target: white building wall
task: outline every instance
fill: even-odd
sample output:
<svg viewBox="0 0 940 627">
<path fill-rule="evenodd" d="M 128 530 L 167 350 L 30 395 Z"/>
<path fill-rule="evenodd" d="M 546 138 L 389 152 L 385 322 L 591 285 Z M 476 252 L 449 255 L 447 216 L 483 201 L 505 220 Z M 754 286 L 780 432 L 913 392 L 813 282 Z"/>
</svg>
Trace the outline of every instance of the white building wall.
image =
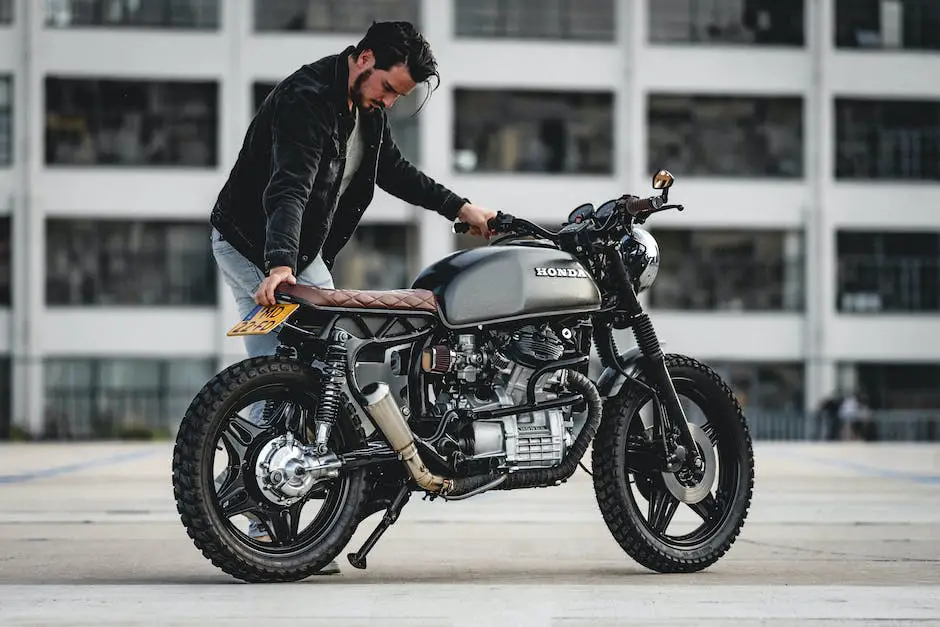
<svg viewBox="0 0 940 627">
<path fill-rule="evenodd" d="M 646 1 L 619 2 L 616 41 L 597 43 L 457 39 L 451 0 L 422 0 L 422 27 L 438 58 L 443 81 L 420 115 L 422 167 L 428 174 L 477 203 L 543 222 L 561 221 L 569 209 L 585 201 L 599 202 L 626 192 L 648 193 L 650 176 L 646 163 L 646 100 L 649 93 L 697 93 L 801 96 L 806 110 L 804 178 L 797 181 L 690 179 L 680 171 L 670 197 L 688 210 L 656 217 L 650 228 L 802 229 L 807 237 L 807 310 L 798 314 L 655 312 L 653 320 L 670 349 L 708 359 L 807 363 L 807 407 L 835 386 L 835 363 L 860 359 L 889 362 L 937 361 L 940 354 L 940 316 L 846 316 L 835 311 L 835 232 L 840 228 L 940 230 L 940 183 L 836 183 L 833 172 L 833 97 L 855 95 L 940 98 L 940 55 L 834 50 L 832 0 L 807 0 L 807 45 L 795 50 L 723 46 L 648 45 Z M 63 355 L 128 355 L 211 356 L 224 363 L 240 357 L 241 342 L 223 335 L 237 317 L 228 289 L 220 283 L 219 308 L 178 310 L 46 308 L 44 298 L 44 221 L 46 217 L 206 218 L 216 194 L 233 162 L 252 112 L 251 87 L 255 81 L 275 81 L 303 64 L 356 42 L 357 36 L 253 32 L 250 0 L 225 0 L 219 32 L 45 28 L 39 0 L 16 0 L 14 25 L 0 28 L 0 74 L 14 73 L 14 130 L 17 141 L 13 167 L 0 168 L 0 213 L 14 214 L 14 306 L 0 312 L 0 349 L 14 355 L 14 421 L 39 429 L 42 413 L 42 357 Z M 220 84 L 219 166 L 207 169 L 46 167 L 43 162 L 43 79 L 49 75 L 218 80 Z M 614 91 L 615 164 L 613 176 L 562 176 L 527 174 L 457 174 L 452 167 L 454 90 L 461 87 Z M 380 193 L 364 219 L 368 222 L 416 222 L 420 225 L 419 257 L 422 267 L 451 251 L 453 238 L 445 220 Z"/>
</svg>

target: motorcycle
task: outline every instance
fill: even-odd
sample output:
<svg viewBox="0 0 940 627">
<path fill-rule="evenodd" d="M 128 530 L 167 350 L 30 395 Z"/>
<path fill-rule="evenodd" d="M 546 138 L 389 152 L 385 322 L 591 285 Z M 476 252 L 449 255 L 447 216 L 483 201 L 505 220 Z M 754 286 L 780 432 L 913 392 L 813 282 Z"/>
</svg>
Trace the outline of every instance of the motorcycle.
<svg viewBox="0 0 940 627">
<path fill-rule="evenodd" d="M 584 204 L 572 211 L 557 233 L 500 211 L 488 224 L 497 237 L 487 246 L 454 252 L 422 271 L 409 289 L 385 291 L 330 290 L 285 284 L 278 289 L 278 305 L 259 307 L 229 330 L 228 335 L 278 333 L 277 354 L 233 363 L 206 383 L 194 398 L 179 426 L 172 463 L 174 493 L 180 518 L 197 548 L 221 570 L 245 582 L 293 582 L 318 572 L 344 549 L 365 517 L 386 512 L 360 549 L 346 556 L 355 568 L 366 568 L 368 554 L 415 492 L 433 500 L 463 501 L 489 491 L 559 486 L 580 467 L 591 474 L 599 511 L 613 537 L 633 560 L 653 571 L 683 574 L 709 568 L 729 550 L 745 523 L 754 487 L 754 457 L 747 422 L 731 389 L 710 367 L 688 356 L 665 353 L 637 296 L 654 284 L 660 254 L 654 237 L 640 226 L 653 214 L 683 206 L 666 204 L 675 177 L 663 169 L 652 177 L 658 197 L 623 196 L 600 205 Z M 613 330 L 632 328 L 637 346 L 618 353 Z M 588 375 L 593 345 L 604 371 L 594 380 Z M 673 530 L 680 505 L 684 505 L 687 530 Z M 360 373 L 367 367 L 383 369 L 383 381 Z M 244 531 L 247 519 L 263 530 L 262 537 Z M 591 444 L 591 471 L 581 462 Z M 454 232 L 467 232 L 467 224 L 456 222 Z"/>
</svg>

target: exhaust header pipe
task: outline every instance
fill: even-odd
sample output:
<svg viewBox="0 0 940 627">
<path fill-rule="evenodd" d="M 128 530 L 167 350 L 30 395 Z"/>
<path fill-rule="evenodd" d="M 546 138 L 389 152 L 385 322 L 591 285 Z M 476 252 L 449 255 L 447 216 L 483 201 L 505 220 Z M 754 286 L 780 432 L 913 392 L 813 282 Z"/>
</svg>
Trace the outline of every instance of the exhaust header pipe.
<svg viewBox="0 0 940 627">
<path fill-rule="evenodd" d="M 429 471 L 420 457 L 414 441 L 414 437 L 402 413 L 391 394 L 389 386 L 383 382 L 373 382 L 365 386 L 362 391 L 365 398 L 366 408 L 392 447 L 396 451 L 419 486 L 428 491 L 445 496 L 453 491 L 455 484 L 454 480 L 442 477 Z"/>
</svg>

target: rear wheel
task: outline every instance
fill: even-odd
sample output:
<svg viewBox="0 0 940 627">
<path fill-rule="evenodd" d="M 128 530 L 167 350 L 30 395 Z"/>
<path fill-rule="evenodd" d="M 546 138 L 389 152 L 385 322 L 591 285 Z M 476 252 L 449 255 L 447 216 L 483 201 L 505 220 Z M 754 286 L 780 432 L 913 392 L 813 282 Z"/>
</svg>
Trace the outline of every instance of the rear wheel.
<svg viewBox="0 0 940 627">
<path fill-rule="evenodd" d="M 715 372 L 696 360 L 680 355 L 666 355 L 666 364 L 705 465 L 704 479 L 692 482 L 685 473 L 667 473 L 651 470 L 641 461 L 643 452 L 662 450 L 662 438 L 653 432 L 652 413 L 658 410 L 656 401 L 645 391 L 628 383 L 618 395 L 607 400 L 601 426 L 594 441 L 593 462 L 595 492 L 601 513 L 612 535 L 628 555 L 647 568 L 664 573 L 695 572 L 706 568 L 722 557 L 732 545 L 745 522 L 753 491 L 754 463 L 752 444 L 745 419 L 734 394 Z"/>
<path fill-rule="evenodd" d="M 179 428 L 173 459 L 173 482 L 178 512 L 196 547 L 222 571 L 248 582 L 295 581 L 314 574 L 334 559 L 350 540 L 358 525 L 358 512 L 366 491 L 365 469 L 341 470 L 335 478 L 294 471 L 314 431 L 320 377 L 311 369 L 292 359 L 271 356 L 249 359 L 228 367 L 208 382 L 192 402 Z M 364 438 L 359 424 L 342 411 L 330 435 L 329 452 L 338 453 L 355 448 Z"/>
</svg>

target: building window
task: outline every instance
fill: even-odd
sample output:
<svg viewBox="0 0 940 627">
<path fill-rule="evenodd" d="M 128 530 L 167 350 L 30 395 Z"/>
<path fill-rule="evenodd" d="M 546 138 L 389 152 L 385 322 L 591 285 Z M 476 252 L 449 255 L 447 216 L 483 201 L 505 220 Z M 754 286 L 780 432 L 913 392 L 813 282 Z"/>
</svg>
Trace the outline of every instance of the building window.
<svg viewBox="0 0 940 627">
<path fill-rule="evenodd" d="M 12 263 L 12 239 L 11 235 L 12 221 L 11 216 L 0 216 L 0 307 L 9 307 L 12 303 L 11 277 L 12 273 L 11 269 Z"/>
<path fill-rule="evenodd" d="M 940 101 L 887 101 L 838 98 L 835 103 L 836 127 L 836 179 L 853 179 L 940 180 Z"/>
<path fill-rule="evenodd" d="M 770 410 L 800 412 L 801 416 L 804 408 L 804 392 L 805 386 L 803 365 L 798 363 L 708 362 L 710 366 L 730 385 L 743 408 L 747 410 Z"/>
<path fill-rule="evenodd" d="M 531 172 L 597 174 L 610 174 L 613 170 L 613 94 L 605 92 L 591 93 L 577 92 L 482 90 L 457 89 L 455 96 L 455 168 L 462 172 Z"/>
<path fill-rule="evenodd" d="M 834 398 L 840 405 L 841 420 L 832 425 L 829 432 L 830 437 L 856 439 L 890 441 L 940 441 L 940 363 L 886 363 L 858 362 L 838 364 L 839 389 Z"/>
<path fill-rule="evenodd" d="M 412 251 L 416 251 L 418 247 L 418 231 L 412 224 L 360 224 L 350 240 L 338 255 L 332 272 L 335 286 L 344 289 L 366 289 L 383 290 L 400 289 L 410 286 L 417 273 L 415 268 L 416 256 Z"/>
<path fill-rule="evenodd" d="M 60 165 L 180 166 L 211 167 L 217 166 L 218 108 L 218 84 L 214 82 L 173 82 L 106 79 L 50 78 L 45 80 L 46 98 L 45 160 L 47 164 Z"/>
<path fill-rule="evenodd" d="M 374 21 L 408 21 L 420 28 L 419 10 L 420 0 L 254 0 L 255 31 L 293 31 L 355 33 L 364 35 Z"/>
<path fill-rule="evenodd" d="M 648 171 L 668 168 L 679 176 L 719 176 L 741 178 L 798 178 L 803 176 L 803 100 L 797 97 L 771 97 L 650 95 L 648 103 L 649 138 Z"/>
<path fill-rule="evenodd" d="M 723 311 L 800 311 L 803 307 L 803 293 L 802 238 L 799 233 L 782 231 L 684 230 L 663 230 L 653 232 L 660 249 L 661 263 L 657 278 L 650 291 L 650 306 L 658 309 Z"/>
<path fill-rule="evenodd" d="M 940 312 L 940 232 L 862 232 L 840 231 L 837 236 L 838 271 L 837 284 L 837 309 L 844 313 L 914 312 Z"/>
<path fill-rule="evenodd" d="M 529 39 L 548 39 L 602 41 L 612 41 L 615 37 L 615 0 L 455 0 L 455 31 L 457 36 Z"/>
<path fill-rule="evenodd" d="M 218 29 L 220 22 L 220 0 L 45 0 L 45 22 L 47 26 L 61 28 L 90 26 L 198 29 Z"/>
<path fill-rule="evenodd" d="M 0 0 L 0 24 L 12 24 L 13 20 L 13 0 Z"/>
<path fill-rule="evenodd" d="M 842 364 L 843 377 L 852 381 L 842 392 L 861 394 L 865 396 L 872 409 L 896 410 L 901 409 L 940 409 L 940 364 L 867 363 L 861 362 L 852 364 Z"/>
<path fill-rule="evenodd" d="M 12 414 L 12 379 L 11 358 L 8 356 L 0 356 L 0 441 L 10 439 L 13 425 Z"/>
<path fill-rule="evenodd" d="M 835 8 L 836 46 L 840 48 L 866 48 L 932 50 L 940 49 L 940 4 L 935 0 L 836 0 Z"/>
<path fill-rule="evenodd" d="M 804 0 L 649 0 L 649 15 L 650 41 L 658 43 L 689 43 L 744 44 L 790 46 L 803 46 L 805 37 L 804 14 Z"/>
<path fill-rule="evenodd" d="M 47 223 L 46 261 L 47 265 L 46 300 L 49 306 L 211 306 L 216 304 L 216 268 L 212 257 L 208 228 L 202 223 L 145 222 L 134 221 L 63 219 L 49 219 Z"/>
<path fill-rule="evenodd" d="M 804 366 L 799 363 L 750 362 L 708 362 L 710 366 L 728 383 L 746 414 L 751 435 L 756 440 L 804 440 L 807 427 L 804 406 Z"/>
<path fill-rule="evenodd" d="M 386 110 L 393 139 L 404 157 L 413 164 L 418 165 L 420 161 L 420 146 L 418 109 L 426 95 L 423 88 L 419 85 L 410 95 L 400 97 L 392 107 Z M 271 91 L 278 84 L 275 82 L 254 82 L 252 89 L 254 111 L 258 110 Z"/>
<path fill-rule="evenodd" d="M 45 437 L 52 439 L 84 439 L 153 437 L 174 438 L 181 419 L 194 396 L 215 373 L 214 359 L 52 358 L 46 360 L 44 366 L 45 392 Z"/>
<path fill-rule="evenodd" d="M 12 110 L 13 100 L 13 79 L 9 76 L 0 76 L 0 166 L 7 166 L 13 163 L 13 114 Z"/>
</svg>

